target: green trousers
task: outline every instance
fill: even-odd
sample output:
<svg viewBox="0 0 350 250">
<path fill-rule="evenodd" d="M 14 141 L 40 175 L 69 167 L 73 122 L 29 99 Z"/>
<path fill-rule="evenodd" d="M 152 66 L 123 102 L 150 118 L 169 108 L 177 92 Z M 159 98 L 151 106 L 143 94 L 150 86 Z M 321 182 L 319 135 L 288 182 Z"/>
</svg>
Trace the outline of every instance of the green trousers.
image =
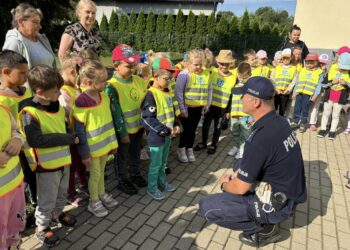
<svg viewBox="0 0 350 250">
<path fill-rule="evenodd" d="M 251 125 L 246 122 L 244 118 L 245 117 L 231 117 L 231 130 L 233 137 L 232 142 L 233 140 L 233 146 L 237 147 L 239 149 L 243 150 L 245 142 L 245 141 L 248 137 L 251 131 Z"/>
<path fill-rule="evenodd" d="M 96 158 L 92 158 L 92 160 L 88 167 L 89 167 L 90 174 L 88 183 L 88 187 L 90 195 L 91 200 L 94 202 L 99 200 L 99 196 L 105 193 L 105 186 L 104 177 L 105 167 L 107 160 L 107 155 Z"/>
<path fill-rule="evenodd" d="M 165 170 L 169 153 L 171 140 L 169 136 L 168 135 L 165 139 L 165 143 L 162 145 L 158 147 L 149 147 L 150 149 L 150 163 L 148 173 L 148 190 L 152 192 L 153 192 L 158 189 L 158 185 L 164 185 L 166 181 L 165 179 L 166 177 Z"/>
</svg>

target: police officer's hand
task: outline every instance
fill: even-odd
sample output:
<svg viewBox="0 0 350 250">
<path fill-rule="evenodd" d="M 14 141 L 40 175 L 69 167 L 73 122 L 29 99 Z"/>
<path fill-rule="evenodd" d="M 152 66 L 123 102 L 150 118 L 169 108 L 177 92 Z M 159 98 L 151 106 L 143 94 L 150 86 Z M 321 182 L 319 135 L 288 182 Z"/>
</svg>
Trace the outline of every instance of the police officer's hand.
<svg viewBox="0 0 350 250">
<path fill-rule="evenodd" d="M 6 163 L 10 160 L 11 156 L 5 152 L 0 152 L 0 168 L 4 168 Z"/>
<path fill-rule="evenodd" d="M 128 135 L 121 137 L 120 139 L 122 143 L 129 144 L 130 143 L 130 139 Z"/>
<path fill-rule="evenodd" d="M 19 154 L 22 147 L 22 141 L 20 139 L 16 138 L 13 138 L 10 140 L 3 146 L 2 151 L 7 153 L 8 155 L 13 156 L 17 155 Z"/>
<path fill-rule="evenodd" d="M 188 113 L 186 112 L 181 112 L 179 116 L 179 117 L 184 118 L 188 118 Z"/>
</svg>

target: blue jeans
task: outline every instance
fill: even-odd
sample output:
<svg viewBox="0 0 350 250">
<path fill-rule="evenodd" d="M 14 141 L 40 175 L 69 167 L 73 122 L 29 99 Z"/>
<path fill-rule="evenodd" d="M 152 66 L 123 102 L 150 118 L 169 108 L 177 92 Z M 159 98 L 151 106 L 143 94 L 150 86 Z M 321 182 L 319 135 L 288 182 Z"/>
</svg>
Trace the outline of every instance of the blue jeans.
<svg viewBox="0 0 350 250">
<path fill-rule="evenodd" d="M 297 124 L 300 122 L 302 122 L 300 123 L 306 126 L 309 113 L 310 99 L 311 97 L 308 95 L 302 94 L 298 94 L 297 96 L 296 94 L 296 99 L 294 109 L 294 116 L 293 118 L 295 123 Z"/>
</svg>

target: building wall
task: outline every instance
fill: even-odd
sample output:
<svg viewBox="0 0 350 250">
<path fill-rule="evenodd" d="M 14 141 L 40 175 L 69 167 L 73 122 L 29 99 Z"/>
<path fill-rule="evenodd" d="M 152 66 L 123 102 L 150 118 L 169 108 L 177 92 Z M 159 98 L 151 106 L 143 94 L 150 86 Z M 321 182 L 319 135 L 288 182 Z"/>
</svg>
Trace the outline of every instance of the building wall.
<svg viewBox="0 0 350 250">
<path fill-rule="evenodd" d="M 296 10 L 294 23 L 301 27 L 302 32 L 301 35 L 301 40 L 305 41 L 305 42 L 309 48 L 330 49 L 334 50 L 344 45 L 350 46 L 350 16 L 349 12 L 350 8 L 350 0 L 297 0 Z"/>
<path fill-rule="evenodd" d="M 103 14 L 105 14 L 108 20 L 110 16 L 113 9 L 117 12 L 121 12 L 130 13 L 132 9 L 137 13 L 138 13 L 141 7 L 146 15 L 150 9 L 154 14 L 158 14 L 162 12 L 166 14 L 170 13 L 176 15 L 179 8 L 179 4 L 175 3 L 150 3 L 146 4 L 128 3 L 117 3 L 114 1 L 106 1 L 102 1 L 96 2 L 97 8 L 96 20 L 100 23 Z M 210 3 L 206 4 L 201 3 L 195 4 L 182 4 L 181 8 L 185 15 L 189 15 L 188 14 L 191 9 L 195 15 L 198 15 L 203 12 L 206 16 L 210 15 L 213 10 L 214 12 L 214 4 Z"/>
</svg>

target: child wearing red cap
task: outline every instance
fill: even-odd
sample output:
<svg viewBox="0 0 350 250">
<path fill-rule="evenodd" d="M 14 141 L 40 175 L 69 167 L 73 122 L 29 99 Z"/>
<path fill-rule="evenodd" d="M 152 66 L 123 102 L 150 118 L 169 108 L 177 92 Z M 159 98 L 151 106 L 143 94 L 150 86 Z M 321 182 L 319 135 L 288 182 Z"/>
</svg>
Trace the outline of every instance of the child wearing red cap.
<svg viewBox="0 0 350 250">
<path fill-rule="evenodd" d="M 112 58 L 115 71 L 112 78 L 108 81 L 108 85 L 106 91 L 111 100 L 111 107 L 115 130 L 117 134 L 119 145 L 116 160 L 118 178 L 119 182 L 116 188 L 130 195 L 136 194 L 139 190 L 134 186 L 142 187 L 146 187 L 148 182 L 141 176 L 140 169 L 140 160 L 141 146 L 144 130 L 141 125 L 141 104 L 147 89 L 147 81 L 138 76 L 134 75 L 139 56 L 135 55 L 133 50 L 129 45 L 121 44 L 115 47 L 112 53 Z M 128 168 L 130 166 L 130 175 Z"/>
<path fill-rule="evenodd" d="M 336 135 L 336 131 L 339 121 L 341 110 L 343 109 L 343 105 L 347 104 L 347 100 L 350 84 L 350 78 L 349 74 L 350 70 L 350 53 L 342 53 L 339 57 L 337 67 L 334 67 L 329 71 L 328 78 L 329 87 L 327 89 L 325 93 L 325 99 L 327 100 L 324 104 L 324 109 L 321 122 L 321 129 L 316 136 L 323 138 L 326 134 L 327 124 L 330 116 L 332 116 L 331 127 L 328 135 L 328 139 L 334 140 Z M 350 131 L 348 128 L 344 131 Z"/>
<path fill-rule="evenodd" d="M 173 74 L 175 71 L 175 67 L 171 64 L 170 60 L 165 57 L 160 58 L 155 58 L 152 65 L 153 71 L 153 84 L 149 89 L 142 103 L 142 115 L 141 122 L 143 126 L 147 131 L 147 139 L 150 149 L 151 157 L 148 172 L 148 188 L 147 192 L 153 199 L 160 200 L 165 199 L 165 196 L 162 191 L 171 192 L 177 189 L 166 181 L 166 171 L 165 171 L 171 143 L 171 138 L 177 136 L 180 132 L 179 124 L 176 118 L 176 104 L 172 92 L 169 88 L 170 83 L 172 82 Z"/>
<path fill-rule="evenodd" d="M 306 126 L 309 114 L 310 103 L 315 101 L 321 90 L 321 85 L 320 78 L 322 71 L 318 66 L 318 53 L 309 53 L 305 60 L 306 67 L 302 68 L 298 75 L 294 89 L 293 96 L 295 99 L 294 114 L 293 121 L 290 126 L 294 129 L 298 128 L 300 123 L 300 127 L 299 131 L 303 134 L 306 130 Z"/>
</svg>

